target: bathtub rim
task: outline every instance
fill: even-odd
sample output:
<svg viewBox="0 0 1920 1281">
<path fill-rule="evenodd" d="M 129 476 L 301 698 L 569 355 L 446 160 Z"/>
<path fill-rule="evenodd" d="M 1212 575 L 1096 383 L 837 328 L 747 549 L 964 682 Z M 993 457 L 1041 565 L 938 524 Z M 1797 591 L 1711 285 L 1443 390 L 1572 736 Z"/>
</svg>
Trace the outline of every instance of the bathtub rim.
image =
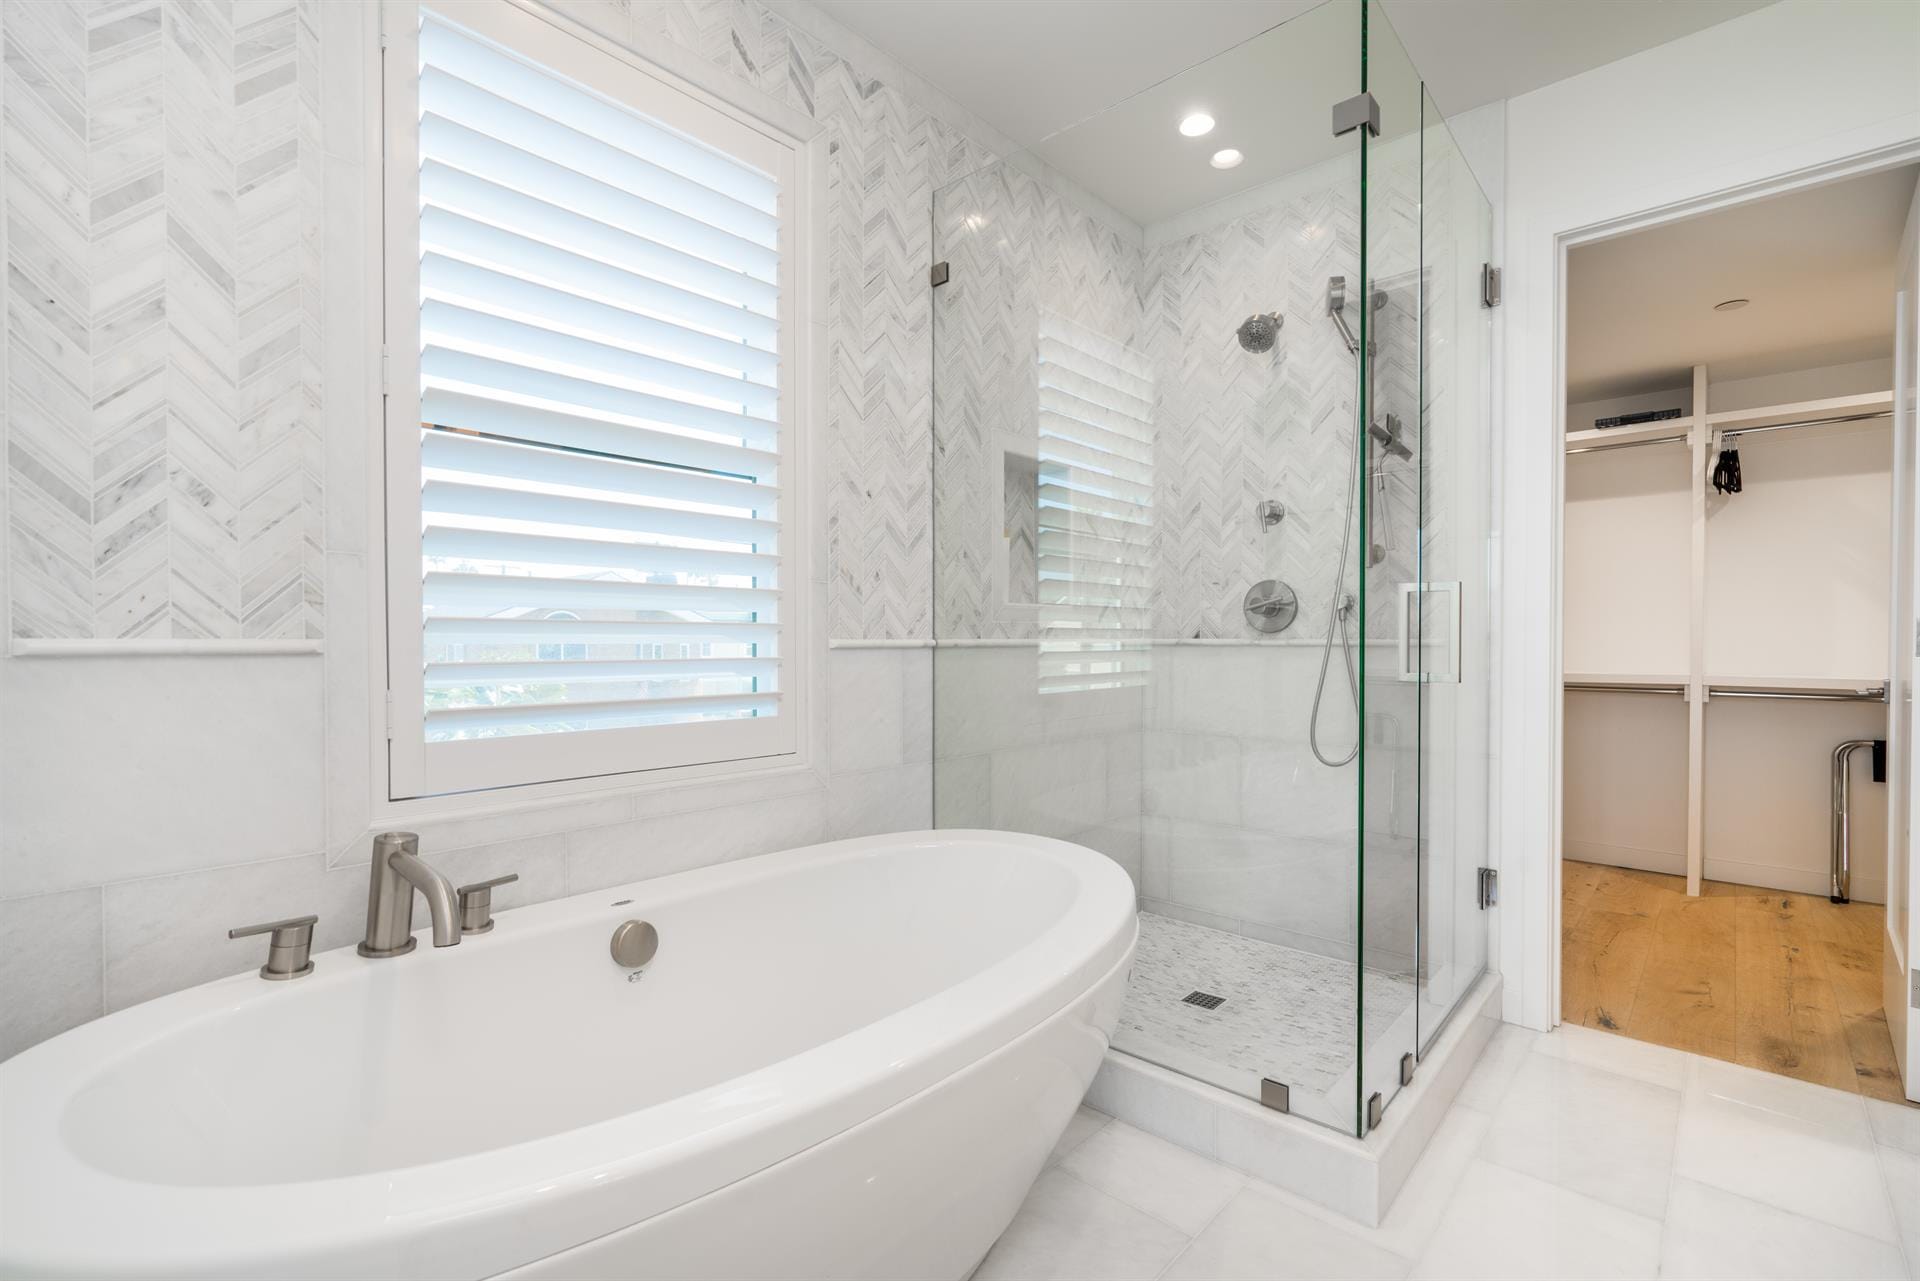
<svg viewBox="0 0 1920 1281">
<path fill-rule="evenodd" d="M 342 1267 L 446 1268 L 455 1256 L 537 1258 L 688 1202 L 879 1114 L 1038 1026 L 1068 1006 L 1132 949 L 1136 932 L 1132 883 L 1113 861 L 1080 845 L 1021 834 L 968 829 L 887 834 L 805 846 L 551 900 L 500 914 L 519 930 L 483 940 L 496 946 L 618 914 L 616 898 L 666 904 L 828 864 L 945 845 L 990 844 L 1018 849 L 1070 867 L 1080 885 L 1073 901 L 1038 937 L 958 983 L 802 1053 L 649 1107 L 514 1144 L 419 1165 L 299 1182 L 227 1185 L 149 1183 L 125 1178 L 87 1162 L 65 1142 L 61 1126 L 69 1101 L 98 1075 L 190 1023 L 235 1018 L 289 990 L 244 973 L 173 993 L 71 1030 L 0 1065 L 0 1096 L 37 1100 L 36 1108 L 0 1102 L 8 1133 L 0 1179 L 0 1274 L 60 1275 L 173 1273 L 325 1275 Z M 346 947 L 323 955 L 325 982 L 366 984 L 405 976 Z M 403 965 L 458 964 L 460 952 L 421 949 Z M 99 1233 L 102 1217 L 137 1224 L 137 1233 Z"/>
</svg>

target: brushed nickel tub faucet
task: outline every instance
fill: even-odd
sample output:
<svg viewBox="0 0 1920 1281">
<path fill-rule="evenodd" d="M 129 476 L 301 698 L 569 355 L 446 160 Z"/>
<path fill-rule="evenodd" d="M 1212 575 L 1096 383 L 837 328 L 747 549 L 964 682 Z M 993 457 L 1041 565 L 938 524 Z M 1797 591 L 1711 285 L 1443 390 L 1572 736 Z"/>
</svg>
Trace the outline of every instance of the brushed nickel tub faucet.
<svg viewBox="0 0 1920 1281">
<path fill-rule="evenodd" d="M 462 940 L 461 917 L 454 885 L 418 857 L 418 834 L 406 832 L 387 832 L 374 837 L 369 889 L 367 934 L 356 950 L 361 956 L 373 958 L 400 956 L 415 949 L 412 921 L 415 889 L 425 896 L 431 914 L 433 943 L 437 947 L 455 946 Z"/>
</svg>

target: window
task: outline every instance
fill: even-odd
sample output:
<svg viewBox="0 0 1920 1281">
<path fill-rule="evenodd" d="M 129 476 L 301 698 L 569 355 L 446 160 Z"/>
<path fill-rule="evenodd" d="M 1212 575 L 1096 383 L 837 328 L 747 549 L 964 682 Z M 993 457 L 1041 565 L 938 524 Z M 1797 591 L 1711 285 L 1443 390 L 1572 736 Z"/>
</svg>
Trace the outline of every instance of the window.
<svg viewBox="0 0 1920 1281">
<path fill-rule="evenodd" d="M 1145 685 L 1151 662 L 1151 622 L 1154 380 L 1146 355 L 1048 310 L 1040 311 L 1038 341 L 1037 581 L 1041 693 L 1061 693 Z"/>
<path fill-rule="evenodd" d="M 798 749 L 795 650 L 807 577 L 800 560 L 798 461 L 808 326 L 804 323 L 806 142 L 661 71 L 505 1 L 454 7 L 390 5 L 387 30 L 386 373 L 390 795 L 399 798 L 787 755 Z"/>
</svg>

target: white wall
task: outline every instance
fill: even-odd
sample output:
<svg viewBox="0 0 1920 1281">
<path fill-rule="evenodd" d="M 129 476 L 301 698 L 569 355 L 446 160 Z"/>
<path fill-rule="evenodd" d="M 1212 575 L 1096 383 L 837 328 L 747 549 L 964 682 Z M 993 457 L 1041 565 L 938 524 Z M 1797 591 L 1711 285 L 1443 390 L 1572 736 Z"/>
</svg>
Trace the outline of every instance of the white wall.
<svg viewBox="0 0 1920 1281">
<path fill-rule="evenodd" d="M 1920 6 L 1834 5 L 1816 0 L 1785 0 L 1738 19 L 1516 98 L 1509 103 L 1506 184 L 1503 491 L 1502 742 L 1540 749 L 1505 752 L 1498 788 L 1505 919 L 1501 932 L 1506 1017 L 1542 1029 L 1557 1020 L 1558 804 L 1560 675 L 1558 581 L 1562 394 L 1563 239 L 1601 226 L 1620 231 L 1657 211 L 1702 208 L 1755 192 L 1786 175 L 1871 162 L 1920 138 Z"/>
<path fill-rule="evenodd" d="M 316 66 L 324 170 L 322 407 L 311 498 L 325 510 L 317 551 L 324 566 L 324 655 L 0 659 L 0 1058 L 100 1013 L 260 963 L 260 940 L 226 941 L 227 927 L 309 911 L 320 912 L 319 947 L 341 946 L 362 932 L 368 839 L 378 825 L 370 683 L 380 670 L 368 572 L 381 563 L 367 516 L 377 497 L 368 334 L 379 329 L 365 234 L 378 209 L 371 175 L 373 4 L 322 4 Z M 813 442 L 824 492 L 822 601 L 838 638 L 907 642 L 930 634 L 926 445 L 928 201 L 933 188 L 997 149 L 999 140 L 910 76 L 813 14 L 802 32 L 750 2 L 666 0 L 644 5 L 571 3 L 586 23 L 702 74 L 730 76 L 823 122 L 830 135 L 830 404 Z M 427 857 L 458 881 L 515 869 L 523 879 L 500 893 L 508 906 L 825 838 L 928 826 L 931 810 L 930 661 L 927 649 L 836 649 L 824 655 L 811 764 L 778 775 L 415 819 Z M 19 21 L 79 10 L 8 8 L 1 107 L 12 126 L 41 60 L 22 60 Z M 85 60 L 60 63 L 58 91 L 88 103 Z M 12 432 L 30 371 L 11 363 L 6 374 Z M 30 511 L 14 505 L 6 535 L 15 547 Z M 75 420 L 54 432 L 85 440 L 89 424 Z"/>
</svg>

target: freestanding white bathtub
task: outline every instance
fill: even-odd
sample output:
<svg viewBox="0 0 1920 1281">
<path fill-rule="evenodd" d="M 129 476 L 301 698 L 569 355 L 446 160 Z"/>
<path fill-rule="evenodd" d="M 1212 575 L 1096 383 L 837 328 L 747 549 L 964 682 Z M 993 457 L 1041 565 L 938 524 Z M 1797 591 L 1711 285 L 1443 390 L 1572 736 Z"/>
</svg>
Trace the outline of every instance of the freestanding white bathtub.
<svg viewBox="0 0 1920 1281">
<path fill-rule="evenodd" d="M 1064 842 L 996 832 L 941 832 L 858 839 L 793 850 L 502 913 L 493 933 L 390 960 L 361 960 L 350 948 L 319 955 L 312 977 L 285 984 L 238 976 L 166 997 L 78 1028 L 0 1065 L 0 1273 L 8 1277 L 617 1278 L 962 1278 L 1005 1228 L 1092 1078 L 1118 1013 L 1136 929 L 1128 877 L 1106 858 Z M 607 950 L 615 925 L 650 920 L 660 932 L 659 954 L 631 980 Z"/>
</svg>

